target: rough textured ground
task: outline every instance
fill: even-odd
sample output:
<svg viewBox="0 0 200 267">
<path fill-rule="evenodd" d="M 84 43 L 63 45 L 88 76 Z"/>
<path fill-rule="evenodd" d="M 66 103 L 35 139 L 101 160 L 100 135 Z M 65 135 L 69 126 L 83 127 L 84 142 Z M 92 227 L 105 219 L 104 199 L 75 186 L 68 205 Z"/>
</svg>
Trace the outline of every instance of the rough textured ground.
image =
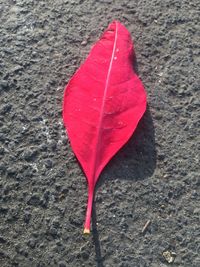
<svg viewBox="0 0 200 267">
<path fill-rule="evenodd" d="M 121 267 L 200 267 L 200 218 L 199 141 L 200 136 L 199 129 L 200 103 L 198 98 L 200 57 L 199 52 L 199 17 L 198 0 L 141 0 L 137 1 L 123 0 L 119 1 L 103 0 L 49 0 L 45 1 L 23 0 L 0 0 L 0 175 L 1 202 L 0 211 L 0 266 L 39 267 L 49 266 L 70 267 L 88 266 Z M 118 19 L 127 26 L 134 39 L 139 73 L 148 93 L 149 108 L 132 139 L 108 165 L 102 175 L 96 195 L 96 215 L 93 219 L 93 235 L 85 238 L 82 234 L 87 196 L 87 190 L 85 178 L 72 152 L 62 124 L 61 112 L 63 89 L 67 81 L 87 55 L 91 46 L 113 19 Z M 162 253 L 177 253 L 173 263 L 168 263 Z M 145 232 L 141 232 L 147 220 L 152 220 Z"/>
</svg>

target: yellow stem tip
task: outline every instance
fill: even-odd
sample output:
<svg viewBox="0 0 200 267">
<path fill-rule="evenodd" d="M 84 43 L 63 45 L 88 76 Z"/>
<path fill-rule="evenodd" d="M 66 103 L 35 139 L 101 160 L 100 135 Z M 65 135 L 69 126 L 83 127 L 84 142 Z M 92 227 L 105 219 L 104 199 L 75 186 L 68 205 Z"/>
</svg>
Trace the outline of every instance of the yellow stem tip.
<svg viewBox="0 0 200 267">
<path fill-rule="evenodd" d="M 90 229 L 85 228 L 83 232 L 85 234 L 90 234 Z"/>
</svg>

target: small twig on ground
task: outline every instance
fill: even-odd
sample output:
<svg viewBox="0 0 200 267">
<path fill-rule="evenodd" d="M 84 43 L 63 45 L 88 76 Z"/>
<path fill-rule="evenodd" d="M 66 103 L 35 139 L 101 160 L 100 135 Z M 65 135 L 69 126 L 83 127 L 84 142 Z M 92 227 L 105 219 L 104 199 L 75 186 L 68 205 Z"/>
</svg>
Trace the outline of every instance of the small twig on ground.
<svg viewBox="0 0 200 267">
<path fill-rule="evenodd" d="M 143 235 L 145 232 L 146 234 L 147 229 L 151 223 L 151 220 L 148 220 L 144 226 L 142 230 Z"/>
</svg>

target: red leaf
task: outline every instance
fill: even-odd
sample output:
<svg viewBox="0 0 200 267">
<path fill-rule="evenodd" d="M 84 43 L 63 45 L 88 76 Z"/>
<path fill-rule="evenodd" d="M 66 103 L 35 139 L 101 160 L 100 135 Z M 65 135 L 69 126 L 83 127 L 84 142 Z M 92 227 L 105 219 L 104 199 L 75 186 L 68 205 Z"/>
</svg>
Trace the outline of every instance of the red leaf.
<svg viewBox="0 0 200 267">
<path fill-rule="evenodd" d="M 71 144 L 72 148 L 84 171 L 88 181 L 88 202 L 84 232 L 89 234 L 90 230 L 90 222 L 92 207 L 93 197 L 95 185 L 103 168 L 122 146 L 126 143 L 133 133 L 146 108 L 146 94 L 143 86 L 133 69 L 133 46 L 129 32 L 123 25 L 114 20 L 109 26 L 100 39 L 93 47 L 88 57 L 71 79 L 66 87 L 64 95 L 63 112 L 63 119 Z"/>
</svg>

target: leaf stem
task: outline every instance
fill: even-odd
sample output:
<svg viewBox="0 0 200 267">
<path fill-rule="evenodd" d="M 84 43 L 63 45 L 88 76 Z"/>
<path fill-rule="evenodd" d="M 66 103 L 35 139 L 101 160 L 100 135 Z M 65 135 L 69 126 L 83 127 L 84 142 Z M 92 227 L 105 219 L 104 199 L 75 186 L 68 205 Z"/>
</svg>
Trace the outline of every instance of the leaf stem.
<svg viewBox="0 0 200 267">
<path fill-rule="evenodd" d="M 86 217 L 84 227 L 84 234 L 89 234 L 90 232 L 90 224 L 91 218 L 92 208 L 93 202 L 94 190 L 94 186 L 89 186 L 88 191 L 88 201 L 87 206 Z"/>
</svg>

